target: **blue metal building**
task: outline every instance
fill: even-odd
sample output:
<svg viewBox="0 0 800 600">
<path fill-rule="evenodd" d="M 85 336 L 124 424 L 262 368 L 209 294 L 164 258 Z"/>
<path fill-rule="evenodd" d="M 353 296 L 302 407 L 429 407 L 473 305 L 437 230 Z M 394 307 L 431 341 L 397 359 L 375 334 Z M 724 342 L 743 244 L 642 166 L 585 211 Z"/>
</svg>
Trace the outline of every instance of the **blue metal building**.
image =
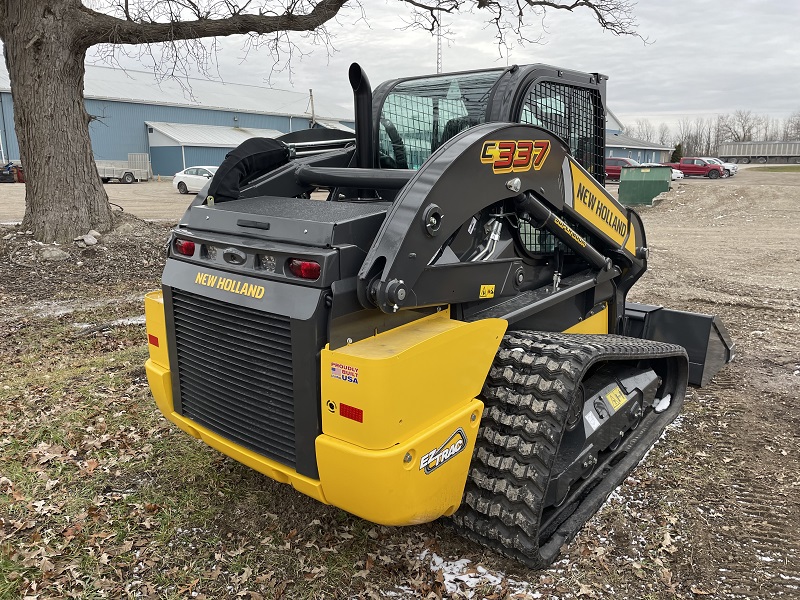
<svg viewBox="0 0 800 600">
<path fill-rule="evenodd" d="M 127 161 L 130 153 L 147 153 L 150 157 L 152 173 L 156 175 L 171 175 L 182 168 L 198 164 L 209 165 L 219 164 L 227 152 L 249 137 L 280 134 L 312 127 L 325 127 L 352 132 L 353 122 L 352 110 L 334 105 L 327 105 L 317 97 L 312 104 L 310 94 L 264 87 L 198 79 L 159 80 L 150 72 L 123 70 L 87 65 L 84 90 L 87 112 L 95 118 L 89 126 L 92 146 L 96 161 Z M 5 162 L 20 159 L 13 115 L 13 105 L 7 72 L 0 72 L 0 158 Z M 186 134 L 183 138 L 158 135 L 159 127 Z M 188 130 L 180 124 L 194 126 Z"/>
<path fill-rule="evenodd" d="M 612 111 L 607 110 L 605 135 L 606 149 L 606 158 L 614 157 L 631 158 L 639 162 L 646 163 L 652 162 L 659 163 L 668 162 L 674 147 L 657 144 L 625 135 L 623 125 Z"/>
</svg>

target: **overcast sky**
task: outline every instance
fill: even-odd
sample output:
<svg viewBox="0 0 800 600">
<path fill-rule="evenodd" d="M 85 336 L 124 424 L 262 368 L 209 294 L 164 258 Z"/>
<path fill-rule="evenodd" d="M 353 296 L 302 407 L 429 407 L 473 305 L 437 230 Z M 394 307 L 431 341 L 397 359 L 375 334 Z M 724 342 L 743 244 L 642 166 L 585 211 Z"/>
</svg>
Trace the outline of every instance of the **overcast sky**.
<svg viewBox="0 0 800 600">
<path fill-rule="evenodd" d="M 634 37 L 617 37 L 601 29 L 586 10 L 573 13 L 550 11 L 544 22 L 546 29 L 542 43 L 514 47 L 508 57 L 500 57 L 492 29 L 483 25 L 480 12 L 445 18 L 452 38 L 443 44 L 443 71 L 452 71 L 538 62 L 608 75 L 608 107 L 625 123 L 631 125 L 639 118 L 672 124 L 682 117 L 710 116 L 742 109 L 781 118 L 800 110 L 800 0 L 640 0 L 635 9 L 639 33 L 648 40 L 647 44 Z M 294 58 L 292 83 L 283 75 L 268 77 L 273 63 L 267 51 L 252 53 L 244 60 L 240 39 L 222 39 L 219 71 L 225 80 L 305 91 L 312 87 L 316 96 L 352 109 L 352 100 L 346 72 L 354 60 L 364 66 L 373 87 L 385 79 L 436 72 L 436 41 L 426 32 L 403 31 L 403 7 L 394 1 L 365 0 L 366 23 L 354 9 L 345 10 L 329 28 L 336 51 L 330 56 L 319 46 L 308 56 Z M 542 28 L 532 26 L 530 34 L 535 36 Z"/>
</svg>

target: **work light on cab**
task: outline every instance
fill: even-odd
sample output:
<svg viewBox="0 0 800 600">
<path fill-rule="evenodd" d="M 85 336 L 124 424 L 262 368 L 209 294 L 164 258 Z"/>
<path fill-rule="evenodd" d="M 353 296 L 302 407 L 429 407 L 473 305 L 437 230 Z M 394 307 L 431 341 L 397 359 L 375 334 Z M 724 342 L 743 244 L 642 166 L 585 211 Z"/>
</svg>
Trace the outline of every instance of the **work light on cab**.
<svg viewBox="0 0 800 600">
<path fill-rule="evenodd" d="M 319 262 L 297 259 L 290 259 L 288 262 L 288 266 L 291 273 L 297 277 L 310 280 L 315 280 L 319 278 L 321 272 L 321 268 Z"/>
<path fill-rule="evenodd" d="M 176 252 L 182 255 L 189 256 L 193 256 L 195 251 L 195 243 L 191 241 L 180 239 L 175 239 L 174 244 L 174 248 Z"/>
</svg>

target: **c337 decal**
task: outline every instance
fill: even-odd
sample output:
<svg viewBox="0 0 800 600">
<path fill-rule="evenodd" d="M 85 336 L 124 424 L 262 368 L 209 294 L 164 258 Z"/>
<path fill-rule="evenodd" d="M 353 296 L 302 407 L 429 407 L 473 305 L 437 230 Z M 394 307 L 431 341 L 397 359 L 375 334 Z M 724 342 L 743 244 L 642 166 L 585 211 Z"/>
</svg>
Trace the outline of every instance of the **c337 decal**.
<svg viewBox="0 0 800 600">
<path fill-rule="evenodd" d="M 424 470 L 425 474 L 429 474 L 443 465 L 465 449 L 467 446 L 467 438 L 462 428 L 459 427 L 448 439 L 444 444 L 421 457 L 419 470 Z"/>
<path fill-rule="evenodd" d="M 490 140 L 483 143 L 480 160 L 484 164 L 491 164 L 494 174 L 502 174 L 516 172 L 525 172 L 531 169 L 538 170 L 542 167 L 550 151 L 550 140 Z"/>
</svg>

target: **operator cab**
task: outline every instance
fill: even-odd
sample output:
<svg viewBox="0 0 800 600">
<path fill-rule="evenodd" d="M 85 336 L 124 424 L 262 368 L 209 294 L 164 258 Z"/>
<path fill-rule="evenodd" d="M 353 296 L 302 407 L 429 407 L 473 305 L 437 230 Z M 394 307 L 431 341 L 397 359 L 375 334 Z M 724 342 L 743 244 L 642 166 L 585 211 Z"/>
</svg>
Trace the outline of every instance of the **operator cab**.
<svg viewBox="0 0 800 600">
<path fill-rule="evenodd" d="M 395 80 L 382 84 L 373 93 L 380 110 L 376 123 L 378 164 L 380 168 L 410 169 L 417 170 L 444 143 L 466 129 L 490 121 L 514 122 L 535 125 L 550 131 L 562 139 L 578 162 L 602 184 L 604 175 L 603 158 L 604 153 L 605 113 L 604 108 L 605 76 L 572 72 L 541 65 L 532 65 Z"/>
</svg>

